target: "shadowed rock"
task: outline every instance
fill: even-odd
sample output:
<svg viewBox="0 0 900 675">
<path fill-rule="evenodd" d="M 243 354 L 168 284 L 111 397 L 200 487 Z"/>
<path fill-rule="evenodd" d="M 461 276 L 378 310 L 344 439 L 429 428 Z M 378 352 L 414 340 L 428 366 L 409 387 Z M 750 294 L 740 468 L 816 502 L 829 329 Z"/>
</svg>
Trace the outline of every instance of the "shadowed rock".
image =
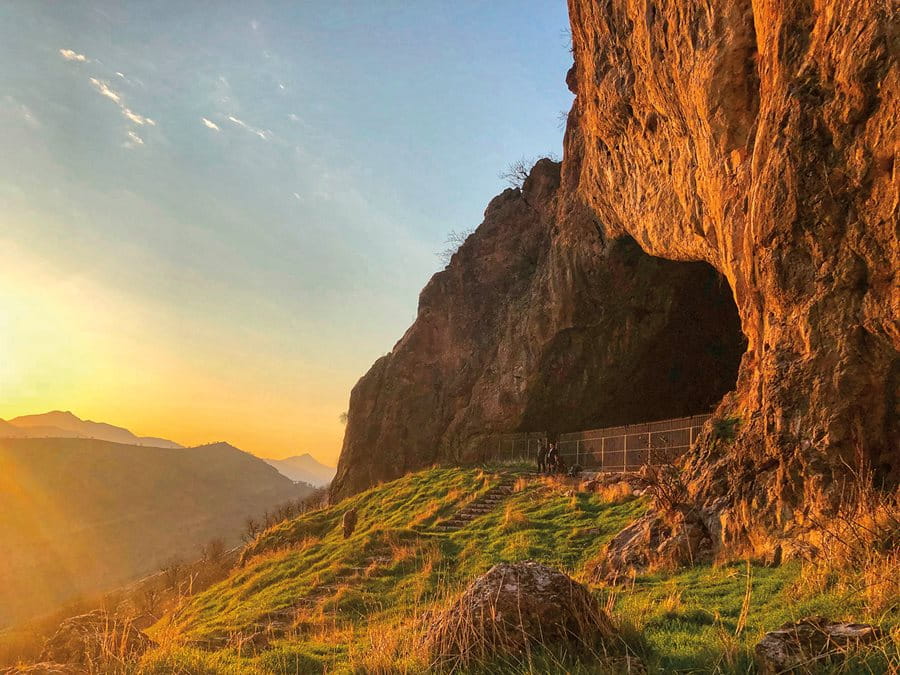
<svg viewBox="0 0 900 675">
<path fill-rule="evenodd" d="M 804 672 L 821 672 L 829 666 L 837 669 L 836 662 L 844 659 L 850 652 L 880 639 L 883 634 L 879 628 L 866 624 L 834 622 L 822 617 L 809 617 L 794 623 L 784 624 L 780 629 L 767 633 L 754 649 L 756 660 L 761 672 L 767 674 L 790 672 L 799 667 Z"/>
<path fill-rule="evenodd" d="M 358 513 L 356 508 L 350 508 L 342 515 L 342 531 L 344 539 L 348 538 L 354 533 L 358 518 Z"/>
</svg>

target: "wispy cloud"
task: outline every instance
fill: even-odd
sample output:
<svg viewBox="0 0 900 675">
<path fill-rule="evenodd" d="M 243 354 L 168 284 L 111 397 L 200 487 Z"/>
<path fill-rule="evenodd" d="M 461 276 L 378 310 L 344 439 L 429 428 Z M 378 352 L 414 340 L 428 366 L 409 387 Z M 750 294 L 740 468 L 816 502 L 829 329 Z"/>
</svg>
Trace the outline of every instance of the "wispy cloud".
<svg viewBox="0 0 900 675">
<path fill-rule="evenodd" d="M 113 101 L 119 108 L 123 116 L 132 123 L 139 126 L 156 126 L 156 121 L 151 118 L 142 115 L 132 110 L 123 102 L 121 94 L 110 87 L 108 82 L 91 77 L 90 81 L 93 87 L 103 96 Z M 133 144 L 143 145 L 144 141 L 131 130 L 127 133 Z"/>
<path fill-rule="evenodd" d="M 153 119 L 142 116 L 136 113 L 130 109 L 122 105 L 122 112 L 125 117 L 134 123 L 140 125 L 156 126 L 156 123 Z"/>
<path fill-rule="evenodd" d="M 254 134 L 264 140 L 268 140 L 271 136 L 271 132 L 253 127 L 242 120 L 232 115 L 228 115 L 228 120 Z"/>
<path fill-rule="evenodd" d="M 78 53 L 70 49 L 59 49 L 59 53 L 64 59 L 68 61 L 81 62 L 89 62 L 90 60 L 83 54 Z"/>
<path fill-rule="evenodd" d="M 219 126 L 207 118 L 203 117 L 201 119 L 204 125 L 208 128 L 215 131 L 220 131 Z"/>
<path fill-rule="evenodd" d="M 0 102 L 0 113 L 10 111 L 16 117 L 22 120 L 30 127 L 36 129 L 41 127 L 40 123 L 27 105 L 6 94 Z"/>
<path fill-rule="evenodd" d="M 108 83 L 91 76 L 90 81 L 93 87 L 102 95 L 108 98 L 118 104 L 121 102 L 121 95 L 117 92 L 109 87 Z"/>
<path fill-rule="evenodd" d="M 129 141 L 125 142 L 125 147 L 135 147 L 144 145 L 144 140 L 136 133 L 132 130 L 128 130 L 127 134 Z"/>
</svg>

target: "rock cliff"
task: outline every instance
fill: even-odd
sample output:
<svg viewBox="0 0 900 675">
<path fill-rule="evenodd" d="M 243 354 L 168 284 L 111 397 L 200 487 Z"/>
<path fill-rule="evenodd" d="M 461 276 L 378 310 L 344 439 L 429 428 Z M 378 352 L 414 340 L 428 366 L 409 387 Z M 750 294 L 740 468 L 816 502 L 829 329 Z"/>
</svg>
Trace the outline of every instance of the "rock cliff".
<svg viewBox="0 0 900 675">
<path fill-rule="evenodd" d="M 718 416 L 736 419 L 736 437 L 726 442 L 710 433 L 697 445 L 689 463 L 689 490 L 716 540 L 761 538 L 807 524 L 839 499 L 851 474 L 871 470 L 877 483 L 895 482 L 900 472 L 897 420 L 898 358 L 898 167 L 898 21 L 890 2 L 877 0 L 718 0 L 710 2 L 675 0 L 569 0 L 575 64 L 566 78 L 576 98 L 568 118 L 562 188 L 568 199 L 587 204 L 610 238 L 628 233 L 650 254 L 677 260 L 704 260 L 722 273 L 732 288 L 748 343 L 736 389 L 719 407 Z"/>
<path fill-rule="evenodd" d="M 421 293 L 417 319 L 390 354 L 377 361 L 352 391 L 347 430 L 332 495 L 339 497 L 438 461 L 478 459 L 495 446 L 484 438 L 493 432 L 528 430 L 562 432 L 708 411 L 733 386 L 745 342 L 728 285 L 708 264 L 671 262 L 646 255 L 629 236 L 611 240 L 590 212 L 561 198 L 559 164 L 541 159 L 521 189 L 508 189 L 489 204 L 483 222 L 453 257 L 447 268 L 435 275 Z"/>
<path fill-rule="evenodd" d="M 708 429 L 685 461 L 692 522 L 717 545 L 733 540 L 780 551 L 779 537 L 810 526 L 836 503 L 859 474 L 890 486 L 900 477 L 898 438 L 898 206 L 898 23 L 888 0 L 712 0 L 570 0 L 574 62 L 566 81 L 576 97 L 568 118 L 561 178 L 552 162 L 540 161 L 521 191 L 508 190 L 491 202 L 482 225 L 422 293 L 417 320 L 391 353 L 378 361 L 352 392 L 350 418 L 333 493 L 338 497 L 437 460 L 478 457 L 480 434 L 502 430 L 569 430 L 697 412 L 721 399 L 715 416 L 726 424 Z"/>
</svg>

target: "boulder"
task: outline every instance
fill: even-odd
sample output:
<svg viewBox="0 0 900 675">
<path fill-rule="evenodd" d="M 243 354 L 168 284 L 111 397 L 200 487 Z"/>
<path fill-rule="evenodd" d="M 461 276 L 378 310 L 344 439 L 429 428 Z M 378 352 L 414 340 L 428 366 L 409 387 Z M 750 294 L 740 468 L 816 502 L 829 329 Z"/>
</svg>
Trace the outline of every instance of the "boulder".
<svg viewBox="0 0 900 675">
<path fill-rule="evenodd" d="M 101 610 L 96 610 L 89 613 L 70 618 L 62 622 L 55 633 L 47 640 L 41 653 L 41 660 L 47 662 L 74 664 L 92 664 L 112 660 L 127 661 L 137 659 L 148 649 L 155 646 L 154 642 L 130 622 Z"/>
<path fill-rule="evenodd" d="M 588 589 L 561 572 L 537 562 L 499 563 L 473 582 L 453 604 L 434 619 L 426 634 L 428 648 L 437 664 L 452 667 L 522 655 L 538 644 L 550 649 L 561 648 L 604 653 L 615 634 L 612 624 Z"/>
<path fill-rule="evenodd" d="M 765 674 L 783 673 L 799 668 L 820 672 L 826 663 L 833 665 L 835 660 L 844 658 L 848 652 L 876 641 L 884 635 L 879 628 L 866 624 L 835 622 L 822 617 L 808 617 L 797 622 L 785 624 L 775 631 L 768 632 L 755 648 L 755 658 L 760 671 Z"/>
<path fill-rule="evenodd" d="M 358 512 L 355 507 L 347 510 L 342 517 L 342 530 L 344 539 L 348 538 L 354 533 L 358 518 Z"/>
<path fill-rule="evenodd" d="M 653 511 L 639 518 L 619 533 L 602 548 L 590 574 L 594 580 L 612 583 L 625 580 L 636 574 L 644 573 L 656 568 L 673 568 L 711 560 L 713 555 L 713 539 L 698 512 L 688 508 L 669 511 Z"/>
<path fill-rule="evenodd" d="M 0 675 L 88 675 L 88 671 L 83 668 L 73 665 L 60 663 L 42 662 L 33 664 L 13 666 L 0 670 Z"/>
</svg>

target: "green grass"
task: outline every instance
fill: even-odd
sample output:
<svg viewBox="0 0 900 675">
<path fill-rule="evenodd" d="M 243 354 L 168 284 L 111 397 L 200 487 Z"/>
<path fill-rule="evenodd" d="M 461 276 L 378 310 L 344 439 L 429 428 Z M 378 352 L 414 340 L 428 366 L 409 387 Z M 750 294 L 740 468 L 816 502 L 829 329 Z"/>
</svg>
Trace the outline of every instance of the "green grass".
<svg viewBox="0 0 900 675">
<path fill-rule="evenodd" d="M 150 631 L 164 645 L 144 657 L 143 672 L 223 673 L 422 672 L 426 665 L 417 646 L 429 613 L 453 597 L 470 581 L 497 563 L 536 559 L 584 580 L 584 568 L 605 542 L 648 508 L 644 499 L 633 498 L 617 504 L 603 504 L 595 494 L 575 493 L 566 487 L 531 479 L 501 507 L 453 533 L 438 533 L 432 526 L 501 480 L 499 475 L 475 469 L 442 469 L 423 471 L 374 488 L 330 508 L 307 514 L 264 533 L 246 552 L 244 565 L 221 583 L 196 596 Z M 806 595 L 798 587 L 799 565 L 789 564 L 776 568 L 750 566 L 750 603 L 741 617 L 749 577 L 747 565 L 700 566 L 672 574 L 659 573 L 639 577 L 625 588 L 595 589 L 624 629 L 630 645 L 657 672 L 748 672 L 753 646 L 765 631 L 813 613 L 836 618 L 860 618 L 860 601 L 839 590 Z M 491 664 L 488 672 L 594 672 L 596 663 L 536 652 L 529 662 Z M 241 643 L 235 636 L 249 636 L 272 615 L 295 608 L 286 630 L 269 636 L 262 644 Z M 341 516 L 351 506 L 358 509 L 358 527 L 349 539 L 342 538 Z M 886 619 L 889 626 L 900 623 L 895 615 Z"/>
</svg>

